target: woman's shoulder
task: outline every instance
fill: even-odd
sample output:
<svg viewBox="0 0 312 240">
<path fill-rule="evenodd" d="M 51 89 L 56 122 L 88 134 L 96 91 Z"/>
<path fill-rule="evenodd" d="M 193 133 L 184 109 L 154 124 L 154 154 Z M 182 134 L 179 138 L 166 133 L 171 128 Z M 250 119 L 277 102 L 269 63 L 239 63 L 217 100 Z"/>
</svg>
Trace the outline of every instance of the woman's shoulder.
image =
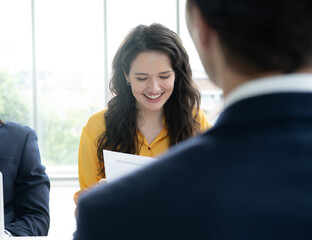
<svg viewBox="0 0 312 240">
<path fill-rule="evenodd" d="M 199 109 L 198 112 L 198 116 L 197 114 L 196 120 L 200 125 L 201 132 L 202 132 L 210 128 L 211 128 L 212 125 L 209 122 L 207 118 L 207 116 L 205 112 L 203 110 Z M 195 111 L 194 112 L 195 114 Z"/>
<path fill-rule="evenodd" d="M 198 117 L 205 117 L 206 119 L 206 114 L 203 110 L 199 109 L 198 112 Z"/>
<path fill-rule="evenodd" d="M 107 110 L 107 108 L 100 110 L 92 114 L 89 118 L 87 124 L 94 123 L 94 122 L 103 121 L 104 119 L 104 115 Z"/>
<path fill-rule="evenodd" d="M 96 137 L 105 130 L 105 120 L 104 115 L 107 110 L 107 108 L 100 110 L 92 114 L 89 118 L 83 129 L 83 131 L 88 132 L 90 136 L 94 134 Z"/>
<path fill-rule="evenodd" d="M 193 119 L 195 116 L 197 121 L 204 119 L 207 119 L 206 113 L 202 110 L 200 109 L 194 108 L 192 113 L 193 115 Z M 197 113 L 197 117 L 196 115 Z"/>
</svg>

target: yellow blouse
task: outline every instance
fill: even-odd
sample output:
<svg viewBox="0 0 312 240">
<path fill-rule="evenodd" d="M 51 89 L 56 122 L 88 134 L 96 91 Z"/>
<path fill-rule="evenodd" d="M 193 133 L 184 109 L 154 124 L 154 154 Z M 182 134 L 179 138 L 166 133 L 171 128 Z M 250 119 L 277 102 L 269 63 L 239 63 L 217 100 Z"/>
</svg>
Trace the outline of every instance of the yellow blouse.
<svg viewBox="0 0 312 240">
<path fill-rule="evenodd" d="M 99 180 L 103 178 L 103 173 L 100 173 L 100 171 L 103 167 L 103 162 L 100 163 L 97 156 L 97 144 L 96 142 L 99 135 L 105 131 L 105 123 L 104 114 L 107 109 L 97 112 L 90 117 L 87 123 L 83 128 L 81 135 L 78 158 L 78 171 L 80 188 L 81 190 L 92 187 L 97 184 Z M 165 152 L 169 147 L 170 143 L 166 128 L 163 128 L 154 141 L 150 144 L 148 143 L 143 134 L 138 134 L 138 139 L 140 143 L 143 143 L 139 153 L 139 155 L 144 156 L 154 157 L 160 154 Z M 211 127 L 210 123 L 208 121 L 204 112 L 200 110 L 198 115 L 197 120 L 200 124 L 200 131 L 203 132 Z"/>
</svg>

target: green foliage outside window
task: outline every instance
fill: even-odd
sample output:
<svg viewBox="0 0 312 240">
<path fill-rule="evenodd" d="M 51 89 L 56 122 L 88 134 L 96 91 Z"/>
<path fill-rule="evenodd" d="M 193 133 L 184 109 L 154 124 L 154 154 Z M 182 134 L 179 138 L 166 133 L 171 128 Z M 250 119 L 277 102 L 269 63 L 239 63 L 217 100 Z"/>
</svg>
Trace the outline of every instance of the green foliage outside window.
<svg viewBox="0 0 312 240">
<path fill-rule="evenodd" d="M 10 120 L 26 124 L 30 124 L 30 111 L 29 106 L 26 101 L 27 101 L 26 92 L 29 91 L 23 79 L 27 78 L 27 73 L 20 73 L 16 75 L 12 75 L 7 71 L 0 71 L 0 117 L 4 120 Z"/>
<path fill-rule="evenodd" d="M 39 120 L 39 129 L 37 132 L 42 161 L 46 165 L 76 165 L 77 161 L 79 142 L 81 130 L 90 113 L 90 109 L 84 109 L 78 104 L 72 107 L 67 108 L 66 111 L 58 112 L 60 108 L 53 106 L 50 110 L 51 102 L 51 98 L 45 98 L 45 94 L 40 94 L 41 97 L 38 103 L 40 109 L 38 118 Z M 0 117 L 4 120 L 17 122 L 31 127 L 32 111 L 32 88 L 30 82 L 30 77 L 25 72 L 10 74 L 10 72 L 5 70 L 0 71 Z"/>
</svg>

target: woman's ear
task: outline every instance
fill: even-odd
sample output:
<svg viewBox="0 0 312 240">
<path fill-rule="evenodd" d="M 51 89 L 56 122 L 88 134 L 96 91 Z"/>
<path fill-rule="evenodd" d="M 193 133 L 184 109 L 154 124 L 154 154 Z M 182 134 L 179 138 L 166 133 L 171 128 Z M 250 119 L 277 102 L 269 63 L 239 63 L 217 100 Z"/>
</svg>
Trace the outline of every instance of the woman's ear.
<svg viewBox="0 0 312 240">
<path fill-rule="evenodd" d="M 124 70 L 123 71 L 124 75 L 128 85 L 130 85 L 130 80 L 128 76 Z"/>
</svg>

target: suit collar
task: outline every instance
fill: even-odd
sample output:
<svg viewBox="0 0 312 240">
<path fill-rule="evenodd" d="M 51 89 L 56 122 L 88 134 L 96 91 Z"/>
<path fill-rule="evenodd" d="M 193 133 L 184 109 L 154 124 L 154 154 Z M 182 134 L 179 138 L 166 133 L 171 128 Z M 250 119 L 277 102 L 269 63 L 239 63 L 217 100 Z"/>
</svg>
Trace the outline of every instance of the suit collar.
<svg viewBox="0 0 312 240">
<path fill-rule="evenodd" d="M 306 119 L 312 119 L 312 93 L 275 93 L 273 94 L 268 94 L 254 97 L 242 100 L 231 105 L 224 110 L 220 115 L 218 119 L 215 124 L 215 127 L 227 125 L 228 126 L 253 124 L 257 124 L 265 122 L 269 123 L 277 121 L 277 122 L 291 119 L 295 120 Z"/>
<path fill-rule="evenodd" d="M 256 79 L 241 85 L 228 94 L 229 95 L 225 98 L 224 105 L 225 108 L 235 103 L 245 99 L 257 96 L 276 93 L 299 92 L 312 92 L 312 74 L 302 73 L 293 73 L 291 74 L 277 75 L 269 77 Z"/>
</svg>

